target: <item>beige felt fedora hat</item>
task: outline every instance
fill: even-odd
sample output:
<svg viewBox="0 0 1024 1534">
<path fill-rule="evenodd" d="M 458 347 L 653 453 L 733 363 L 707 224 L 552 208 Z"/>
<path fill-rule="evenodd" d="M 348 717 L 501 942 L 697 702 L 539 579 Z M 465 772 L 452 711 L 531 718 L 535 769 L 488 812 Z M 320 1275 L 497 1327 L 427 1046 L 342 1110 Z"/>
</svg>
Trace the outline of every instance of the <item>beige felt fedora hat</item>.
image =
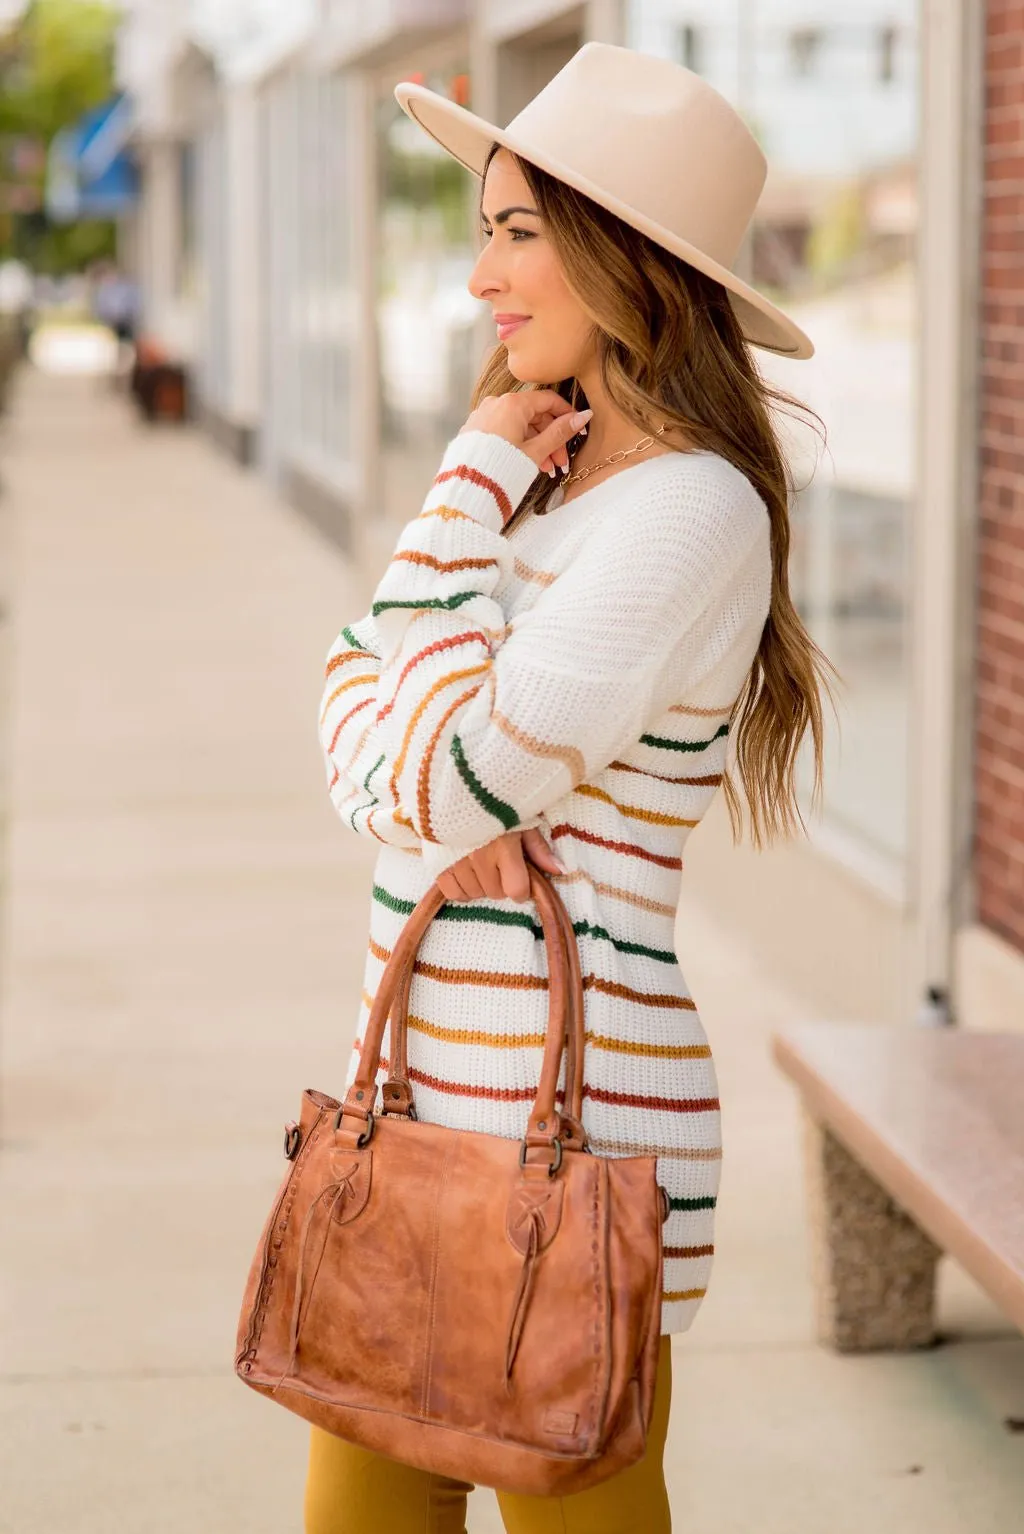
<svg viewBox="0 0 1024 1534">
<path fill-rule="evenodd" d="M 767 165 L 759 146 L 732 105 L 695 73 L 670 60 L 601 42 L 587 42 L 503 130 L 424 86 L 404 81 L 394 89 L 399 106 L 441 146 L 475 174 L 482 175 L 488 150 L 495 141 L 577 190 L 726 287 L 746 338 L 754 345 L 800 359 L 813 355 L 813 343 L 785 314 L 731 271 L 764 183 Z"/>
</svg>

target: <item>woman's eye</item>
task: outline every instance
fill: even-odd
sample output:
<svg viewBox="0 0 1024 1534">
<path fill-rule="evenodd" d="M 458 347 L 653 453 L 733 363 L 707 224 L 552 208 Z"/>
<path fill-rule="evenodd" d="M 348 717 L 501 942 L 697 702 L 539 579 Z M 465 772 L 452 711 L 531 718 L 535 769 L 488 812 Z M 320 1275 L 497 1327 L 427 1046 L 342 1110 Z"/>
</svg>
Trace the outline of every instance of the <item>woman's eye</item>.
<svg viewBox="0 0 1024 1534">
<path fill-rule="evenodd" d="M 508 232 L 514 241 L 521 238 L 526 239 L 534 237 L 533 232 L 514 228 L 509 228 Z M 490 238 L 493 233 L 493 229 L 481 228 L 481 237 L 485 240 Z"/>
</svg>

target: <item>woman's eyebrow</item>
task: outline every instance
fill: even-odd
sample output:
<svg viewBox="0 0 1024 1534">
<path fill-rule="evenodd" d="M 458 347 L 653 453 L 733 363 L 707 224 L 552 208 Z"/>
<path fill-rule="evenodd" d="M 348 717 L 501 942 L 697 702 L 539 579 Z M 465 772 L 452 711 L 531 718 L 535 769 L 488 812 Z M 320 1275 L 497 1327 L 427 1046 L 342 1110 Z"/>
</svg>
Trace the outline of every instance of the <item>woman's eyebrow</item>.
<svg viewBox="0 0 1024 1534">
<path fill-rule="evenodd" d="M 509 217 L 517 213 L 540 217 L 539 212 L 531 208 L 520 206 L 514 206 L 505 209 L 495 215 L 493 222 L 498 225 L 506 223 Z M 485 222 L 491 222 L 485 211 L 481 208 L 480 217 Z"/>
</svg>

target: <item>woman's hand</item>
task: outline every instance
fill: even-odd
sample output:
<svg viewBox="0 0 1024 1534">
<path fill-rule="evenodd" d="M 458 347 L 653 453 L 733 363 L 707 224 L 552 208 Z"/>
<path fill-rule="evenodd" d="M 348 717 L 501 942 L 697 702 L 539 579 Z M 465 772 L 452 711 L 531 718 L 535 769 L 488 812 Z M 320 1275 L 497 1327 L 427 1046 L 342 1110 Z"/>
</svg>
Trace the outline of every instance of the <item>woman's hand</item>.
<svg viewBox="0 0 1024 1534">
<path fill-rule="evenodd" d="M 593 415 L 593 410 L 577 411 L 554 390 L 529 389 L 487 398 L 472 412 L 458 434 L 473 430 L 478 430 L 498 435 L 518 447 L 534 460 L 538 468 L 554 476 L 556 463 L 564 468 L 569 465 L 565 444 L 573 436 L 586 430 L 586 423 Z"/>
<path fill-rule="evenodd" d="M 524 854 L 541 870 L 550 873 L 566 873 L 565 869 L 550 848 L 537 827 L 521 832 L 508 832 L 449 868 L 435 881 L 448 900 L 461 901 L 483 898 L 506 898 L 522 902 L 530 898 L 529 875 Z"/>
</svg>

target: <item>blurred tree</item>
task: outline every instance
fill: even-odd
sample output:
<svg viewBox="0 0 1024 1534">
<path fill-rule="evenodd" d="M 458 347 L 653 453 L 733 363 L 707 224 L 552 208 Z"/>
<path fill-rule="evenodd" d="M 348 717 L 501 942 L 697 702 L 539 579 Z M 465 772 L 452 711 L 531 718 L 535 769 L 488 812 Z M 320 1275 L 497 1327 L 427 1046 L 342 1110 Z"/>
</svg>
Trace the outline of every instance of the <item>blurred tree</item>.
<svg viewBox="0 0 1024 1534">
<path fill-rule="evenodd" d="M 8 182 L 11 147 L 19 140 L 34 140 L 48 152 L 53 136 L 109 97 L 114 90 L 114 44 L 119 12 L 101 0 L 33 0 L 0 40 L 0 150 L 3 154 L 0 182 Z M 54 272 L 73 270 L 94 257 L 114 253 L 114 225 L 104 220 L 68 226 L 53 225 L 40 212 L 10 210 L 7 198 L 0 207 L 0 254 L 15 253 L 40 270 Z M 42 195 L 44 168 L 29 179 Z"/>
</svg>

